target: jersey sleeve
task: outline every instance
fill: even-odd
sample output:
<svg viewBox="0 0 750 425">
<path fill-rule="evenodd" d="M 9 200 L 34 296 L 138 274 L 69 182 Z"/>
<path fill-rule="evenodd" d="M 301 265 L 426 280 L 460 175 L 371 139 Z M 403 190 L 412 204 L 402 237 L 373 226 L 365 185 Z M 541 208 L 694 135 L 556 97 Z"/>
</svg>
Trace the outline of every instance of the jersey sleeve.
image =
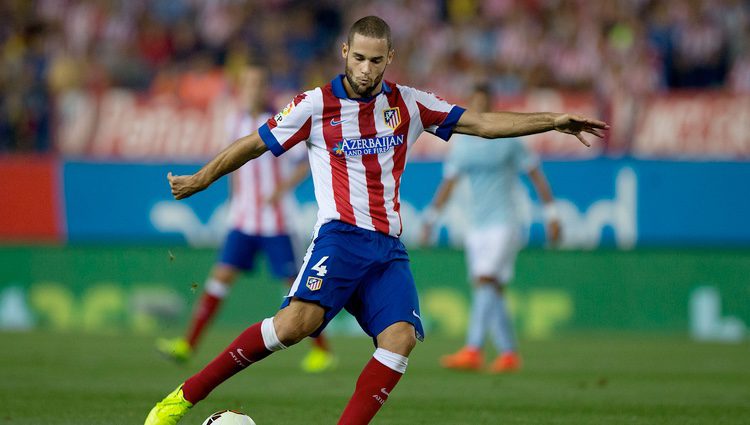
<svg viewBox="0 0 750 425">
<path fill-rule="evenodd" d="M 263 141 L 269 149 L 275 156 L 279 156 L 300 142 L 307 140 L 310 136 L 312 120 L 312 103 L 308 93 L 304 93 L 297 96 L 280 112 L 271 118 L 257 130 Z"/>
<path fill-rule="evenodd" d="M 419 111 L 421 121 L 425 130 L 446 141 L 450 138 L 453 133 L 454 128 L 465 109 L 449 103 L 443 99 L 434 94 L 414 89 L 416 101 Z"/>
</svg>

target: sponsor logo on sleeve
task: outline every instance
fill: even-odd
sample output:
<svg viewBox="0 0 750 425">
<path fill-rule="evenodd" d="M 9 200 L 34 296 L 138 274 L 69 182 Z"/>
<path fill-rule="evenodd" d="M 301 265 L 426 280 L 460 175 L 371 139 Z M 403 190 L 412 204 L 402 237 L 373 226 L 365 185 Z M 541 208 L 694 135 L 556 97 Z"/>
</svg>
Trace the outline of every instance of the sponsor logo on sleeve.
<svg viewBox="0 0 750 425">
<path fill-rule="evenodd" d="M 281 123 L 285 117 L 291 113 L 295 106 L 295 104 L 294 99 L 293 101 L 286 105 L 282 110 L 282 111 L 277 114 L 276 114 L 274 118 L 277 123 Z"/>
</svg>

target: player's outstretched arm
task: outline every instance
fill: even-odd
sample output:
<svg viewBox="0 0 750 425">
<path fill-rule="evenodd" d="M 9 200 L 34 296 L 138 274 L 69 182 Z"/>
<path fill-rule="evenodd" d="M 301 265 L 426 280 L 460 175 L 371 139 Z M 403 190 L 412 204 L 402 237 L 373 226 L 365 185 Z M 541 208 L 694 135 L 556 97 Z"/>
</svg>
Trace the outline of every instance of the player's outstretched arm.
<svg viewBox="0 0 750 425">
<path fill-rule="evenodd" d="M 461 116 L 455 128 L 455 132 L 477 136 L 489 139 L 511 137 L 516 137 L 554 130 L 565 133 L 575 135 L 586 147 L 591 145 L 583 136 L 583 133 L 588 133 L 598 137 L 604 136 L 600 131 L 610 128 L 605 122 L 578 115 L 550 113 L 485 112 L 481 113 L 466 111 Z"/>
<path fill-rule="evenodd" d="M 223 150 L 196 173 L 192 175 L 174 176 L 170 172 L 167 176 L 174 199 L 183 199 L 205 189 L 216 180 L 222 176 L 235 170 L 247 162 L 261 155 L 268 149 L 258 134 L 255 132 L 250 135 L 239 139 Z"/>
</svg>

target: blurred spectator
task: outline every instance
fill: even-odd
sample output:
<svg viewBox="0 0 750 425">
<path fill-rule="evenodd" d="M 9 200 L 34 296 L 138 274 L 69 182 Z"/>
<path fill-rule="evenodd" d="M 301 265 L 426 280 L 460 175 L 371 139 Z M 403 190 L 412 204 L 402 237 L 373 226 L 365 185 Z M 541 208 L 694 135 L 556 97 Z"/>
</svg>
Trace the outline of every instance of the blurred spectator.
<svg viewBox="0 0 750 425">
<path fill-rule="evenodd" d="M 341 29 L 362 15 L 377 14 L 390 22 L 398 57 L 389 70 L 390 78 L 408 80 L 413 85 L 433 89 L 460 101 L 477 78 L 488 81 L 500 95 L 514 95 L 533 88 L 553 88 L 569 91 L 595 91 L 603 106 L 613 98 L 640 97 L 670 88 L 723 87 L 746 94 L 750 89 L 750 3 L 746 0 L 614 0 L 603 2 L 576 0 L 329 0 L 310 2 L 297 0 L 7 0 L 0 3 L 0 151 L 49 151 L 52 146 L 50 127 L 56 98 L 67 92 L 80 89 L 100 91 L 112 86 L 177 96 L 204 106 L 242 66 L 250 62 L 265 63 L 271 70 L 271 93 L 295 92 L 327 80 L 340 69 L 325 64 L 337 64 L 334 46 L 345 40 Z"/>
<path fill-rule="evenodd" d="M 702 8 L 707 6 L 696 0 L 692 0 L 687 7 L 683 8 L 684 16 L 681 15 L 673 32 L 673 56 L 670 83 L 672 87 L 703 87 L 718 86 L 723 84 L 727 73 L 727 42 L 724 30 L 713 16 L 703 12 Z"/>
<path fill-rule="evenodd" d="M 729 80 L 729 85 L 731 90 L 736 93 L 750 94 L 750 44 L 745 44 L 740 52 L 739 51 L 730 71 Z M 750 28 L 747 28 L 743 37 L 750 37 Z"/>
<path fill-rule="evenodd" d="M 180 74 L 177 85 L 177 93 L 180 100 L 184 105 L 200 108 L 206 108 L 215 99 L 226 92 L 224 77 L 222 72 L 214 66 L 211 55 L 207 52 L 202 52 L 192 57 L 190 66 L 188 70 Z"/>
</svg>

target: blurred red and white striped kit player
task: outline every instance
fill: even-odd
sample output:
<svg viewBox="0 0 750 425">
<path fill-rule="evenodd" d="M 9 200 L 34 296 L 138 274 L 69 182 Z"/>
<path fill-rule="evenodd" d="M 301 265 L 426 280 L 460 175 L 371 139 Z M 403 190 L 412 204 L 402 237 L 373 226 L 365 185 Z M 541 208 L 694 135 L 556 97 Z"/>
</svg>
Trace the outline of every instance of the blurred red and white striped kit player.
<svg viewBox="0 0 750 425">
<path fill-rule="evenodd" d="M 232 193 L 228 218 L 229 230 L 218 260 L 205 283 L 204 291 L 196 305 L 184 338 L 164 339 L 157 340 L 157 349 L 168 358 L 179 361 L 185 361 L 191 357 L 205 331 L 206 327 L 213 319 L 240 273 L 253 271 L 258 254 L 264 253 L 273 276 L 290 284 L 294 281 L 299 264 L 294 248 L 294 231 L 292 221 L 297 213 L 296 202 L 290 192 L 310 173 L 304 147 L 300 146 L 279 158 L 268 155 L 246 164 L 234 173 L 231 181 Z M 249 67 L 241 76 L 237 95 L 240 105 L 240 112 L 228 120 L 227 127 L 232 141 L 255 131 L 271 117 L 266 108 L 267 103 L 264 95 L 265 71 L 258 67 Z M 321 372 L 333 366 L 335 361 L 326 339 L 322 335 L 312 339 L 313 348 L 301 362 L 302 369 L 308 372 Z"/>
<path fill-rule="evenodd" d="M 310 172 L 304 148 L 300 146 L 283 157 L 275 158 L 269 155 L 246 164 L 231 175 L 231 198 L 228 219 L 228 227 L 248 235 L 269 236 L 288 235 L 294 231 L 292 224 L 297 212 L 295 200 L 285 185 L 301 167 L 305 177 Z M 242 112 L 232 123 L 231 141 L 257 130 L 273 115 L 265 113 L 254 116 Z M 296 275 L 296 264 L 291 276 Z"/>
</svg>

